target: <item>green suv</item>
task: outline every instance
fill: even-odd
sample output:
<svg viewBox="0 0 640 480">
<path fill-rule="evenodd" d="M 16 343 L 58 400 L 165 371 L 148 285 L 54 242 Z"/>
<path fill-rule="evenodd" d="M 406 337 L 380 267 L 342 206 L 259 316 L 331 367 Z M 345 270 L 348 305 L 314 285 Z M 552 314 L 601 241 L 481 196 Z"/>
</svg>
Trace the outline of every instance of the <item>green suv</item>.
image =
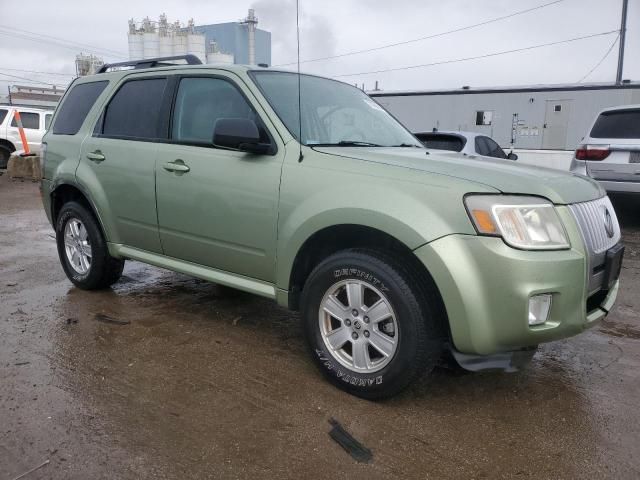
<svg viewBox="0 0 640 480">
<path fill-rule="evenodd" d="M 580 333 L 606 316 L 616 297 L 623 250 L 617 217 L 605 192 L 596 182 L 578 175 L 495 160 L 476 161 L 457 154 L 430 151 L 370 97 L 350 85 L 321 77 L 247 66 L 176 65 L 159 59 L 108 66 L 107 72 L 77 79 L 64 95 L 44 140 L 42 196 L 47 216 L 55 229 L 59 256 L 66 275 L 77 287 L 89 290 L 109 287 L 121 277 L 125 260 L 132 259 L 267 297 L 300 312 L 310 352 L 316 364 L 331 382 L 352 394 L 371 399 L 393 395 L 451 354 L 464 369 L 515 369 L 529 361 L 538 344 Z"/>
</svg>

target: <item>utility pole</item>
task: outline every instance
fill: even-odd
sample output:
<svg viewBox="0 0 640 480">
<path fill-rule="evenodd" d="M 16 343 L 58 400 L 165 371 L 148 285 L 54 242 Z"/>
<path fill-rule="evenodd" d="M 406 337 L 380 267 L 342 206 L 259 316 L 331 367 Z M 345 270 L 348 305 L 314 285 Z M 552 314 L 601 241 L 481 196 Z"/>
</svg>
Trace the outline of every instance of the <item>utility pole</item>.
<svg viewBox="0 0 640 480">
<path fill-rule="evenodd" d="M 616 84 L 619 85 L 622 83 L 623 70 L 624 64 L 624 54 L 625 44 L 626 30 L 627 18 L 628 4 L 628 0 L 622 0 L 622 6 L 621 25 L 619 39 L 619 53 L 617 73 L 616 80 Z"/>
</svg>

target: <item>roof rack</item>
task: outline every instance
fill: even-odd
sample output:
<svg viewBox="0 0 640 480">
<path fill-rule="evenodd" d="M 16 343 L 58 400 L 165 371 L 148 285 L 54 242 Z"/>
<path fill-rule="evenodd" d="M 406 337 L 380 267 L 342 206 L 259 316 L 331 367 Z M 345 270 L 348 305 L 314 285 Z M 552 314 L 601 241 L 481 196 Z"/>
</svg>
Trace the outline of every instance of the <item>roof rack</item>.
<svg viewBox="0 0 640 480">
<path fill-rule="evenodd" d="M 172 66 L 176 63 L 166 62 L 176 60 L 184 60 L 187 65 L 197 65 L 202 64 L 201 60 L 196 56 L 191 54 L 175 56 L 153 58 L 137 60 L 132 60 L 124 62 L 105 64 L 98 70 L 98 74 L 104 73 L 114 68 L 127 67 L 133 67 L 133 69 L 153 68 L 163 66 Z"/>
</svg>

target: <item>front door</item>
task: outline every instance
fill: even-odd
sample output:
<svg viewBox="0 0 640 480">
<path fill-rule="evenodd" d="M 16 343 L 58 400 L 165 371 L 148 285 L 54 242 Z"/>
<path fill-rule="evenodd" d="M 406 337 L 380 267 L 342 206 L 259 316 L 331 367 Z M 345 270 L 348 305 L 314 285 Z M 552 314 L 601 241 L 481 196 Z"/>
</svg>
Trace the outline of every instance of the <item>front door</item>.
<svg viewBox="0 0 640 480">
<path fill-rule="evenodd" d="M 275 144 L 275 136 L 271 135 L 259 116 L 248 100 L 252 94 L 225 76 L 186 77 L 179 78 L 170 127 L 170 143 L 162 146 L 157 156 L 157 206 L 161 241 L 165 255 L 199 264 L 269 282 L 274 282 L 279 187 L 284 151 L 283 147 L 269 155 L 260 155 L 216 148 L 212 143 L 214 124 L 218 118 L 249 118 L 256 121 L 261 131 L 262 141 Z"/>
<path fill-rule="evenodd" d="M 569 122 L 572 100 L 548 100 L 546 103 L 545 121 L 543 131 L 543 149 L 560 150 L 573 149 L 575 146 L 567 146 L 567 140 L 568 122 Z"/>
<path fill-rule="evenodd" d="M 155 186 L 155 166 L 161 120 L 160 112 L 167 78 L 139 78 L 124 82 L 106 106 L 93 136 L 87 137 L 83 143 L 77 177 L 87 184 L 87 189 L 92 192 L 94 203 L 103 211 L 98 211 L 110 227 L 109 241 L 157 253 L 162 253 L 157 224 Z"/>
</svg>

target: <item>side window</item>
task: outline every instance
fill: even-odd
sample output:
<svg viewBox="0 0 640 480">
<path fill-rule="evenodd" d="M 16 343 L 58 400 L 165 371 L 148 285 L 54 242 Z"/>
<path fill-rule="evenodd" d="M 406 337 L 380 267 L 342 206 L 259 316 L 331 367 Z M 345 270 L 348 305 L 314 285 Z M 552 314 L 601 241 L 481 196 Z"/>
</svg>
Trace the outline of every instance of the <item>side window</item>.
<svg viewBox="0 0 640 480">
<path fill-rule="evenodd" d="M 171 139 L 181 142 L 211 145 L 213 138 L 213 131 L 215 123 L 219 118 L 242 118 L 254 120 L 259 128 L 261 136 L 261 142 L 269 143 L 270 139 L 258 116 L 242 94 L 231 82 L 217 78 L 184 78 L 180 81 L 174 107 L 171 131 Z"/>
<path fill-rule="evenodd" d="M 506 159 L 507 157 L 501 147 L 492 139 L 488 137 L 483 137 L 487 147 L 488 151 L 488 156 L 499 158 Z"/>
<path fill-rule="evenodd" d="M 7 115 L 8 111 L 9 110 L 4 109 L 0 109 L 0 125 L 3 123 Z"/>
<path fill-rule="evenodd" d="M 478 155 L 487 156 L 489 155 L 489 150 L 487 145 L 485 141 L 485 137 L 480 137 L 480 136 L 475 138 L 475 148 L 476 152 Z"/>
<path fill-rule="evenodd" d="M 108 137 L 139 139 L 152 139 L 158 137 L 158 120 L 166 82 L 166 78 L 154 79 L 131 80 L 123 84 L 113 97 L 106 108 L 104 115 L 102 134 Z"/>
<path fill-rule="evenodd" d="M 108 85 L 108 81 L 93 82 L 80 84 L 73 87 L 71 91 L 65 96 L 62 104 L 59 109 L 54 123 L 52 129 L 52 133 L 56 135 L 74 135 L 78 132 L 85 120 L 88 113 L 93 106 L 98 97 Z M 45 125 L 48 125 L 47 121 L 45 117 Z"/>
<path fill-rule="evenodd" d="M 46 114 L 45 117 L 45 130 L 47 130 L 48 132 L 49 129 L 52 117 L 52 114 Z"/>
<path fill-rule="evenodd" d="M 22 123 L 24 129 L 33 129 L 38 130 L 40 127 L 40 117 L 38 113 L 26 112 L 20 112 L 20 116 Z M 18 127 L 17 119 L 16 119 L 15 113 L 11 123 L 11 127 Z"/>
</svg>

